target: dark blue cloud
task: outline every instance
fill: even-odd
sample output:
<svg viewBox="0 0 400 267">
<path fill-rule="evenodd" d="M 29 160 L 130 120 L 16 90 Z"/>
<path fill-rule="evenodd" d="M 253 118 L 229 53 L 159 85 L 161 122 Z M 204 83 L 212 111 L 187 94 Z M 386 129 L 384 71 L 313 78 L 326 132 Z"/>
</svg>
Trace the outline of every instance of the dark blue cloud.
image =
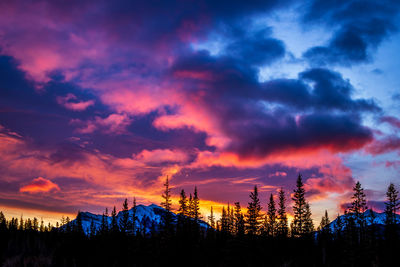
<svg viewBox="0 0 400 267">
<path fill-rule="evenodd" d="M 285 55 L 285 46 L 283 42 L 274 38 L 270 38 L 271 34 L 268 28 L 248 33 L 246 31 L 247 29 L 236 28 L 231 34 L 229 43 L 225 49 L 224 54 L 234 58 L 246 64 L 248 64 L 260 66 L 272 63 L 281 58 Z"/>
<path fill-rule="evenodd" d="M 211 114 L 218 114 L 224 134 L 232 140 L 229 150 L 233 151 L 244 157 L 261 157 L 280 150 L 298 150 L 305 149 L 326 148 L 335 151 L 345 151 L 359 148 L 372 140 L 372 132 L 369 128 L 362 126 L 361 116 L 362 112 L 380 111 L 379 107 L 371 100 L 360 99 L 356 100 L 352 99 L 351 95 L 353 88 L 349 81 L 344 80 L 340 74 L 326 69 L 313 69 L 300 73 L 299 79 L 285 79 L 269 81 L 261 84 L 256 78 L 257 70 L 248 65 L 239 64 L 237 59 L 225 57 L 214 57 L 204 52 L 199 53 L 182 59 L 172 68 L 175 73 L 186 72 L 204 73 L 212 78 L 200 79 L 194 78 L 190 75 L 178 78 L 186 82 L 187 93 L 195 95 L 200 100 L 198 104 L 207 108 Z M 269 108 L 270 103 L 277 103 L 281 105 L 276 108 Z"/>
<path fill-rule="evenodd" d="M 397 30 L 396 24 L 396 20 L 400 6 L 399 1 L 393 0 L 373 1 L 375 0 L 353 0 L 349 1 L 345 0 L 336 1 L 332 0 L 314 0 L 309 5 L 305 5 L 307 10 L 303 18 L 303 23 L 310 24 L 322 23 L 335 30 L 331 39 L 325 46 L 318 46 L 311 48 L 304 53 L 304 57 L 308 59 L 312 64 L 323 65 L 341 65 L 348 66 L 359 63 L 368 62 L 372 60 L 372 52 L 388 37 Z"/>
</svg>

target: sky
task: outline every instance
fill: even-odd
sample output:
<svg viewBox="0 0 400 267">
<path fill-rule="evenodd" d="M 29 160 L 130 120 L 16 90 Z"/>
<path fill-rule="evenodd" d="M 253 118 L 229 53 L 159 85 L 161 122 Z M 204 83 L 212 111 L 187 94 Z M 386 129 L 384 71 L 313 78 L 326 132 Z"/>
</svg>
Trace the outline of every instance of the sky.
<svg viewBox="0 0 400 267">
<path fill-rule="evenodd" d="M 222 205 L 239 201 L 243 207 L 247 206 L 249 193 L 257 184 L 264 212 L 270 194 L 276 194 L 281 187 L 286 191 L 290 214 L 291 196 L 298 173 L 302 174 L 315 222 L 319 220 L 326 209 L 332 218 L 350 203 L 354 182 L 360 181 L 365 190 L 370 206 L 379 211 L 383 209 L 386 189 L 391 182 L 400 186 L 400 31 L 400 2 L 396 0 L 324 0 L 294 1 L 286 0 L 224 1 L 154 1 L 117 0 L 27 1 L 0 1 L 0 208 L 8 217 L 35 216 L 53 222 L 63 215 L 74 216 L 78 210 L 99 213 L 115 205 L 121 210 L 123 199 L 136 197 L 139 204 L 160 203 L 165 178 L 169 176 L 175 208 L 181 188 L 189 194 L 197 186 L 202 205 L 202 213 L 206 218 L 211 205 L 218 211 Z"/>
</svg>

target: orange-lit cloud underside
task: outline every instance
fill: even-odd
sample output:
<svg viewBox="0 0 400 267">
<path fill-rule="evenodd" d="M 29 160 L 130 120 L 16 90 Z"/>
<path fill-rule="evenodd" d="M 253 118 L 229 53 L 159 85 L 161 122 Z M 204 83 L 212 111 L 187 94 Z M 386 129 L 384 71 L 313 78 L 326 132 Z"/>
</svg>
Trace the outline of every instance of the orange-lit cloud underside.
<svg viewBox="0 0 400 267">
<path fill-rule="evenodd" d="M 60 190 L 59 186 L 49 180 L 45 179 L 41 177 L 37 177 L 39 178 L 33 179 L 31 183 L 21 187 L 19 190 L 20 192 L 25 193 L 25 192 L 29 193 L 33 193 L 48 192 L 53 190 L 58 191 Z"/>
</svg>

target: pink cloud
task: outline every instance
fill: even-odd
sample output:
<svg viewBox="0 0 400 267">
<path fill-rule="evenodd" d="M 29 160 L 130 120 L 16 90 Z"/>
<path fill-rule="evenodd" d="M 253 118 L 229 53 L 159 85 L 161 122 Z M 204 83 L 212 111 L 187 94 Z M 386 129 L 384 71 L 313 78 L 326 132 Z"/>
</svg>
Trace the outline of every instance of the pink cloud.
<svg viewBox="0 0 400 267">
<path fill-rule="evenodd" d="M 19 190 L 20 192 L 25 193 L 38 193 L 54 191 L 60 191 L 60 189 L 58 185 L 47 179 L 40 177 L 37 178 L 32 180 L 28 185 L 22 186 Z"/>
<path fill-rule="evenodd" d="M 395 117 L 389 116 L 385 116 L 380 119 L 381 122 L 386 122 L 390 124 L 392 126 L 396 128 L 399 128 L 400 130 L 400 119 L 399 119 Z"/>
<path fill-rule="evenodd" d="M 385 163 L 385 167 L 389 167 L 387 168 L 392 167 L 396 168 L 400 167 L 400 160 L 396 160 L 398 161 L 386 161 Z"/>
<path fill-rule="evenodd" d="M 71 120 L 71 124 L 77 125 L 81 127 L 76 130 L 78 133 L 87 134 L 92 133 L 99 130 L 105 132 L 105 133 L 120 134 L 124 133 L 126 131 L 126 127 L 132 122 L 131 118 L 126 114 L 112 114 L 104 118 L 97 116 L 92 120 L 84 121 L 77 119 Z"/>
<path fill-rule="evenodd" d="M 76 111 L 83 111 L 87 109 L 89 107 L 94 105 L 94 100 L 82 101 L 78 101 L 76 96 L 74 94 L 70 93 L 65 96 L 61 96 L 57 97 L 57 103 L 63 106 L 68 109 Z"/>
<path fill-rule="evenodd" d="M 170 162 L 183 163 L 187 161 L 188 159 L 188 155 L 182 151 L 178 150 L 162 149 L 150 150 L 152 151 L 148 150 L 145 149 L 138 154 L 133 156 L 135 159 L 142 162 L 149 163 L 157 163 Z"/>
<path fill-rule="evenodd" d="M 366 151 L 369 153 L 373 155 L 377 155 L 391 152 L 396 151 L 400 154 L 400 138 L 396 136 L 392 135 L 394 136 L 388 136 L 382 139 L 376 140 L 374 140 L 371 144 L 366 147 Z"/>
<path fill-rule="evenodd" d="M 287 175 L 287 173 L 285 172 L 277 171 L 274 173 L 269 175 L 269 177 L 275 177 L 273 176 L 278 177 L 286 177 Z"/>
</svg>

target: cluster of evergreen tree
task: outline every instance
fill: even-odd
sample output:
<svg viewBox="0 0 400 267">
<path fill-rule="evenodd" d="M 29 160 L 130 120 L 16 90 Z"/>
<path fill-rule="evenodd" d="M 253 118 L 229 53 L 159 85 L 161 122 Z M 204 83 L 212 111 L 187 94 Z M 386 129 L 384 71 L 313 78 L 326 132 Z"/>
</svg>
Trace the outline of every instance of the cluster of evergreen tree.
<svg viewBox="0 0 400 267">
<path fill-rule="evenodd" d="M 258 192 L 257 185 L 250 194 L 250 202 L 248 203 L 246 215 L 242 213 L 240 203 L 236 202 L 233 208 L 228 204 L 227 208 L 223 207 L 221 219 L 216 223 L 216 229 L 224 233 L 228 233 L 234 235 L 240 235 L 245 234 L 250 235 L 260 235 L 272 237 L 278 237 L 282 238 L 290 236 L 297 237 L 302 237 L 310 234 L 314 231 L 314 227 L 309 203 L 305 200 L 305 191 L 301 173 L 297 179 L 296 188 L 292 199 L 294 204 L 293 206 L 294 218 L 289 230 L 286 208 L 286 198 L 284 190 L 281 188 L 278 193 L 278 206 L 275 202 L 275 196 L 270 194 L 265 215 L 261 212 L 262 208 Z"/>
<path fill-rule="evenodd" d="M 103 214 L 100 227 L 96 227 L 92 221 L 88 231 L 82 227 L 82 213 L 78 212 L 77 218 L 73 222 L 67 217 L 61 219 L 61 223 L 53 226 L 37 219 L 10 218 L 8 221 L 0 211 L 0 265 L 5 266 L 159 266 L 164 265 L 179 266 L 184 265 L 203 266 L 397 266 L 396 252 L 400 249 L 400 229 L 396 214 L 400 206 L 399 195 L 393 183 L 388 187 L 385 212 L 386 216 L 385 226 L 380 226 L 373 223 L 374 214 L 372 210 L 367 210 L 366 196 L 360 182 L 356 183 L 350 205 L 343 216 L 338 216 L 333 225 L 326 210 L 316 232 L 311 217 L 311 212 L 301 175 L 296 180 L 296 187 L 291 196 L 293 203 L 293 219 L 289 227 L 286 204 L 286 193 L 281 188 L 276 195 L 270 194 L 263 213 L 257 186 L 251 192 L 246 212 L 243 212 L 239 201 L 222 208 L 221 218 L 217 219 L 211 206 L 207 228 L 200 211 L 200 202 L 197 187 L 187 196 L 185 191 L 181 189 L 176 216 L 173 209 L 169 180 L 165 181 L 161 205 L 165 210 L 161 224 L 149 226 L 148 217 L 138 221 L 136 201 L 134 197 L 131 210 L 127 198 L 122 205 L 122 215 L 117 220 L 117 210 L 114 206 L 109 217 L 107 208 Z"/>
</svg>

